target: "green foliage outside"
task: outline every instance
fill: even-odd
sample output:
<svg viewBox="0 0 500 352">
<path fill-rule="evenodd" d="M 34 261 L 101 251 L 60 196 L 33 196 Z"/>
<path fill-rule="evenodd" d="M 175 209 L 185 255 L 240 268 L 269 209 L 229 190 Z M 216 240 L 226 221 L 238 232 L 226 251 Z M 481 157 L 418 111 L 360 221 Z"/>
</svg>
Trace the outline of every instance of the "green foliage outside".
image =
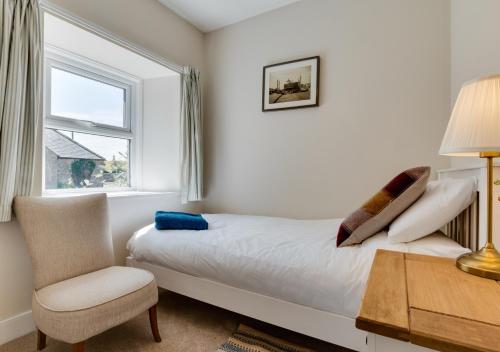
<svg viewBox="0 0 500 352">
<path fill-rule="evenodd" d="M 81 159 L 75 160 L 70 163 L 70 171 L 71 177 L 65 182 L 58 181 L 57 185 L 57 189 L 78 188 L 93 188 L 106 187 L 110 188 L 115 187 L 128 187 L 129 183 L 128 162 L 128 155 L 126 154 L 119 153 L 118 158 L 114 155 L 112 159 L 113 160 L 97 161 L 86 159 Z"/>
<path fill-rule="evenodd" d="M 92 160 L 82 159 L 72 161 L 71 166 L 71 175 L 74 186 L 78 188 L 84 188 L 89 186 L 91 177 L 96 167 L 96 163 Z"/>
<path fill-rule="evenodd" d="M 114 155 L 112 161 L 105 161 L 103 170 L 104 174 L 104 180 L 108 179 L 107 184 L 108 186 L 111 182 L 113 187 L 124 187 L 128 186 L 128 156 L 121 153 L 118 154 L 124 159 L 118 160 Z"/>
</svg>

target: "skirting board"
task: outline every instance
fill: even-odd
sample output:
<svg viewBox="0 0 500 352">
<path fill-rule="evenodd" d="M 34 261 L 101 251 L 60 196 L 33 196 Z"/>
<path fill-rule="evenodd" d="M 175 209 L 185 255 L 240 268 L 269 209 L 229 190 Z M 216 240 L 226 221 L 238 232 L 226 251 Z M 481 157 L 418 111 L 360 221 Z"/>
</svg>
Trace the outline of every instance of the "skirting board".
<svg viewBox="0 0 500 352">
<path fill-rule="evenodd" d="M 0 321 L 0 346 L 8 342 L 18 338 L 22 336 L 26 335 L 35 330 L 35 326 L 32 317 L 32 311 L 27 311 L 22 313 L 4 320 Z"/>
</svg>

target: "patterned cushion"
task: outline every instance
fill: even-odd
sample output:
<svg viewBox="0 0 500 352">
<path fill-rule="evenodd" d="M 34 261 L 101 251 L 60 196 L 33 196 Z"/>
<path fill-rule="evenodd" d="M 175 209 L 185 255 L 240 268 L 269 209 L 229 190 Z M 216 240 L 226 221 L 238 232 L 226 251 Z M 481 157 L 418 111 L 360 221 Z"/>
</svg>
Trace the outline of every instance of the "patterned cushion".
<svg viewBox="0 0 500 352">
<path fill-rule="evenodd" d="M 360 208 L 347 217 L 340 226 L 337 237 L 337 246 L 342 247 L 360 243 L 366 239 L 379 232 L 417 200 L 425 191 L 427 182 L 430 174 L 430 167 L 416 167 L 405 171 L 401 173 L 394 178 L 383 188 L 371 198 Z"/>
</svg>

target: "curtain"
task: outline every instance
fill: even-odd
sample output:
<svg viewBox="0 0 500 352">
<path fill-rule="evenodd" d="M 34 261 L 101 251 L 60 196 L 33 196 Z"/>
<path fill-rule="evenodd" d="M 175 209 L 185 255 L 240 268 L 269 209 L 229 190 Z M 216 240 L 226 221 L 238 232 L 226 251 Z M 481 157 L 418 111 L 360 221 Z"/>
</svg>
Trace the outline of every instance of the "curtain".
<svg viewBox="0 0 500 352">
<path fill-rule="evenodd" d="M 203 199 L 203 166 L 202 115 L 200 74 L 197 69 L 189 67 L 185 67 L 182 76 L 181 125 L 180 149 L 181 155 L 181 188 L 182 202 L 199 201 Z"/>
<path fill-rule="evenodd" d="M 12 201 L 16 195 L 29 195 L 33 187 L 36 132 L 41 110 L 42 78 L 42 59 L 43 51 L 39 5 L 37 0 L 1 0 L 0 11 L 0 222 L 11 221 Z"/>
</svg>

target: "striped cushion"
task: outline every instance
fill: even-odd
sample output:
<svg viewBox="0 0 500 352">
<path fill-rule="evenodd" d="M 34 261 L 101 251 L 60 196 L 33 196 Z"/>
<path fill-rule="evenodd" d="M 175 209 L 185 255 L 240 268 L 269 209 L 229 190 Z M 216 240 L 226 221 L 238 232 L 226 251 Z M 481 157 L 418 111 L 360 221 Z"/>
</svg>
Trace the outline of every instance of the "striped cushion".
<svg viewBox="0 0 500 352">
<path fill-rule="evenodd" d="M 391 180 L 388 184 L 372 197 L 360 208 L 347 217 L 340 226 L 337 237 L 337 246 L 341 247 L 360 243 L 366 239 L 379 232 L 410 206 L 424 193 L 430 173 L 430 167 L 417 167 L 404 171 Z"/>
</svg>

